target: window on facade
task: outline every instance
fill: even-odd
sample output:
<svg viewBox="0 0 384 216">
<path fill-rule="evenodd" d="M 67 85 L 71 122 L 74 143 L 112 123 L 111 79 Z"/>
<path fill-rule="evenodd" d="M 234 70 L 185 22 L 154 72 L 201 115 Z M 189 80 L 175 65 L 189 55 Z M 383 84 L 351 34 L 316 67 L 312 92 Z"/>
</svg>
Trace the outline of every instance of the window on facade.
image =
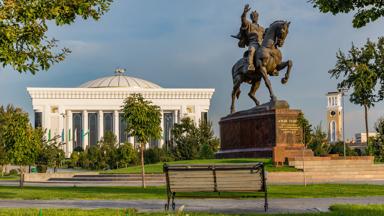
<svg viewBox="0 0 384 216">
<path fill-rule="evenodd" d="M 150 148 L 160 147 L 159 144 L 159 140 L 155 140 L 151 139 L 149 143 L 150 144 Z"/>
<path fill-rule="evenodd" d="M 104 134 L 109 131 L 109 132 L 113 132 L 114 131 L 113 128 L 113 113 L 104 113 Z"/>
<path fill-rule="evenodd" d="M 332 121 L 331 124 L 331 142 L 335 142 L 336 140 L 336 125 L 335 121 Z"/>
<path fill-rule="evenodd" d="M 42 128 L 42 112 L 35 112 L 35 128 Z"/>
<path fill-rule="evenodd" d="M 206 112 L 201 112 L 201 121 L 205 123 L 209 122 L 208 121 L 208 113 Z"/>
<path fill-rule="evenodd" d="M 119 116 L 119 143 L 124 143 L 128 141 L 128 133 L 126 131 L 127 124 L 126 121 L 125 121 L 122 113 L 120 113 Z"/>
<path fill-rule="evenodd" d="M 331 98 L 329 96 L 328 101 L 328 106 L 331 106 Z"/>
<path fill-rule="evenodd" d="M 88 118 L 89 124 L 88 122 L 89 128 L 89 135 L 88 133 L 89 139 L 89 144 L 92 145 L 96 145 L 98 141 L 98 114 L 96 113 L 90 113 L 88 114 Z"/>
<path fill-rule="evenodd" d="M 165 113 L 163 114 L 163 118 L 164 126 L 163 124 L 164 132 L 163 136 L 164 138 L 164 143 L 166 147 L 167 148 L 171 146 L 171 131 L 173 127 L 174 123 L 174 113 L 172 112 L 168 112 L 170 113 Z"/>
<path fill-rule="evenodd" d="M 80 113 L 73 113 L 73 147 L 74 149 L 78 147 L 82 147 L 82 136 L 83 132 L 82 123 L 82 114 Z"/>
</svg>

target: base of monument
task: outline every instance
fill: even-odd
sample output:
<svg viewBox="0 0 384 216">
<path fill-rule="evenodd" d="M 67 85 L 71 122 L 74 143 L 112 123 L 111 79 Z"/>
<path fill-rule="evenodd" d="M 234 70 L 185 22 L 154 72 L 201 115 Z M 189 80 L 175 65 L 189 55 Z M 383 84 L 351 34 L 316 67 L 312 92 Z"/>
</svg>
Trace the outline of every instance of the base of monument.
<svg viewBox="0 0 384 216">
<path fill-rule="evenodd" d="M 270 148 L 246 148 L 244 149 L 236 149 L 226 150 L 222 150 L 216 153 L 216 155 L 215 155 L 217 159 L 226 158 L 258 158 L 262 157 L 264 158 L 268 158 L 272 157 L 273 154 L 273 150 Z"/>
<path fill-rule="evenodd" d="M 216 155 L 217 158 L 255 158 L 257 157 L 272 158 L 274 163 L 279 164 L 284 163 L 288 157 L 307 156 L 313 156 L 313 151 L 304 148 L 306 147 L 302 144 L 302 131 L 297 121 L 301 111 L 296 109 L 290 109 L 288 102 L 281 100 L 276 100 L 253 108 L 248 110 L 240 111 L 221 118 L 220 123 L 220 134 L 221 146 L 220 150 Z"/>
</svg>

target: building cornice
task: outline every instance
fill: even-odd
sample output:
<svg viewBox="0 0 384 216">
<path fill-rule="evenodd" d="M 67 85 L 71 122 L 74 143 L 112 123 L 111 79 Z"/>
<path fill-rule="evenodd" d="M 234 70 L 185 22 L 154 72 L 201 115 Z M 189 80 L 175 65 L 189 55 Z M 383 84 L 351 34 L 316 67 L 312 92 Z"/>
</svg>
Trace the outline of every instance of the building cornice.
<svg viewBox="0 0 384 216">
<path fill-rule="evenodd" d="M 213 89 L 188 89 L 184 88 L 176 89 L 171 88 L 165 89 L 135 89 L 113 88 L 42 88 L 28 87 L 27 90 L 29 94 L 32 99 L 124 99 L 128 97 L 132 94 L 141 94 L 144 98 L 149 99 L 211 99 L 212 96 L 215 90 Z"/>
</svg>

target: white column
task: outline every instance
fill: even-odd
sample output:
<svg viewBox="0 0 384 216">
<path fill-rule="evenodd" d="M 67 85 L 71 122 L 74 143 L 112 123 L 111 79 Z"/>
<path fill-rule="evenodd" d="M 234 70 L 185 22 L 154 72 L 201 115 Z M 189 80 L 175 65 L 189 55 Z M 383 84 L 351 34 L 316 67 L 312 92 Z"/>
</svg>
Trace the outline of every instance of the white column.
<svg viewBox="0 0 384 216">
<path fill-rule="evenodd" d="M 67 123 L 67 130 L 65 134 L 67 134 L 66 140 L 67 140 L 66 151 L 66 155 L 68 158 L 72 154 L 73 148 L 73 132 L 72 127 L 73 123 L 72 116 L 72 112 L 68 110 L 66 113 Z"/>
<path fill-rule="evenodd" d="M 129 136 L 128 138 L 128 142 L 132 144 L 134 147 L 134 137 L 133 136 Z"/>
<path fill-rule="evenodd" d="M 164 136 L 163 138 L 164 130 L 164 113 L 161 109 L 161 124 L 160 122 L 161 126 L 160 124 L 162 130 L 161 134 L 161 138 L 159 144 L 160 145 L 159 148 L 163 148 L 162 147 L 164 144 Z"/>
<path fill-rule="evenodd" d="M 119 135 L 119 113 L 116 109 L 114 112 L 114 133 L 117 139 L 118 143 L 119 144 L 120 144 Z"/>
<path fill-rule="evenodd" d="M 178 110 L 174 110 L 174 123 L 178 123 Z"/>
<path fill-rule="evenodd" d="M 90 132 L 89 131 L 88 120 L 88 113 L 85 109 L 82 114 L 83 116 L 83 134 L 84 134 L 88 134 L 84 136 L 83 138 L 82 136 L 83 144 L 83 148 L 84 150 L 87 149 L 87 148 L 89 144 L 89 134 L 86 133 Z"/>
<path fill-rule="evenodd" d="M 103 115 L 103 111 L 100 110 L 98 113 L 99 122 L 98 123 L 99 131 L 98 135 L 99 137 L 99 141 L 101 140 L 104 135 L 104 125 L 103 118 L 104 120 Z"/>
</svg>

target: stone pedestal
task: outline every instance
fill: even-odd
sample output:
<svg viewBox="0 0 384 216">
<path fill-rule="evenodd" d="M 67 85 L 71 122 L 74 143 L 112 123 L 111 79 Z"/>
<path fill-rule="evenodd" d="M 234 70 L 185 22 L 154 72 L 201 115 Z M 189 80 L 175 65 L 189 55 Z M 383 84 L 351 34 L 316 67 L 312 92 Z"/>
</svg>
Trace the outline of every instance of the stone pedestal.
<svg viewBox="0 0 384 216">
<path fill-rule="evenodd" d="M 219 123 L 220 127 L 221 148 L 216 156 L 219 158 L 257 157 L 270 157 L 274 156 L 274 163 L 283 162 L 288 156 L 299 156 L 298 153 L 303 153 L 306 155 L 313 155 L 312 151 L 305 150 L 302 140 L 302 132 L 297 123 L 298 116 L 301 111 L 296 109 L 290 109 L 287 101 L 274 101 L 256 107 L 249 110 L 241 111 L 234 113 L 222 118 Z M 274 149 L 276 150 L 274 154 Z"/>
</svg>

